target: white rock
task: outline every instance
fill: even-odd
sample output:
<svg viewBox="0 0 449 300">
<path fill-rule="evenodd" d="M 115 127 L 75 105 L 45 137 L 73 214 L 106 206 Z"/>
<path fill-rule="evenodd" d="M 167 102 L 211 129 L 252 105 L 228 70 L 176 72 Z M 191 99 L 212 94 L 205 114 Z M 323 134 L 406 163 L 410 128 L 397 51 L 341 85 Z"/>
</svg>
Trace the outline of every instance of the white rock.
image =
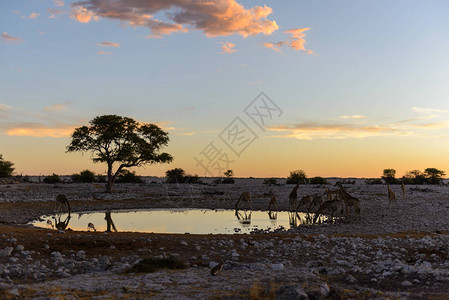
<svg viewBox="0 0 449 300">
<path fill-rule="evenodd" d="M 76 257 L 80 259 L 85 259 L 86 252 L 84 250 L 80 250 L 76 253 Z"/>
<path fill-rule="evenodd" d="M 17 252 L 18 250 L 19 252 L 24 250 L 24 246 L 22 245 L 17 245 L 16 248 Z"/>
<path fill-rule="evenodd" d="M 5 247 L 4 249 L 0 251 L 0 257 L 5 257 L 10 256 L 13 250 L 13 248 L 11 247 Z"/>
<path fill-rule="evenodd" d="M 284 270 L 284 266 L 283 263 L 280 263 L 276 264 L 271 264 L 271 269 L 276 271 L 280 271 Z"/>
<path fill-rule="evenodd" d="M 407 281 L 403 281 L 401 284 L 401 285 L 406 287 L 411 286 L 412 286 L 412 283 L 411 282 L 406 280 Z"/>
</svg>

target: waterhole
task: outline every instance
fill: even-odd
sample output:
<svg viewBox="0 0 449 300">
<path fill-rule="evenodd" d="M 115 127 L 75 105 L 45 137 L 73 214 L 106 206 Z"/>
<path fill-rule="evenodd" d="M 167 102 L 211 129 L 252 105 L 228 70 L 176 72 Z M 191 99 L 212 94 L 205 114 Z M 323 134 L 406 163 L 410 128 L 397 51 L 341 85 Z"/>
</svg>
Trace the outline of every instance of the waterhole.
<svg viewBox="0 0 449 300">
<path fill-rule="evenodd" d="M 240 211 L 231 210 L 191 209 L 153 209 L 149 210 L 118 210 L 89 212 L 44 216 L 30 224 L 37 227 L 79 231 L 95 230 L 99 232 L 111 231 L 124 232 L 162 233 L 221 234 L 248 233 L 257 230 L 274 230 L 282 227 L 286 229 L 311 223 L 312 214 L 308 218 L 306 213 L 281 211 L 277 212 L 238 210 Z"/>
</svg>

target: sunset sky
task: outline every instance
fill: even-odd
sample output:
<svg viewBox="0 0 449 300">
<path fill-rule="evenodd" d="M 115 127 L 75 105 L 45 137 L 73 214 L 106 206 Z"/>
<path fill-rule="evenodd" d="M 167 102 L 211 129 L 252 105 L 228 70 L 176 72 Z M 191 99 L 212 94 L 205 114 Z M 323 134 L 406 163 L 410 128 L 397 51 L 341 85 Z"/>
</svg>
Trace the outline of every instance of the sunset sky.
<svg viewBox="0 0 449 300">
<path fill-rule="evenodd" d="M 291 170 L 304 169 L 308 176 L 380 177 L 384 168 L 395 168 L 399 177 L 409 170 L 435 167 L 449 172 L 449 1 L 381 0 L 374 1 L 200 0 L 90 0 L 78 1 L 56 0 L 2 0 L 0 4 L 0 154 L 15 164 L 16 172 L 30 175 L 49 174 L 71 174 L 87 168 L 103 174 L 105 165 L 91 163 L 90 154 L 65 153 L 73 128 L 85 125 L 95 116 L 113 114 L 132 117 L 141 122 L 156 123 L 168 131 L 171 141 L 164 150 L 176 157 L 172 164 L 135 169 L 138 174 L 162 176 L 167 169 L 179 167 L 192 174 L 205 175 L 204 169 L 197 164 L 211 144 L 226 155 L 237 177 L 286 177 Z M 229 145 L 229 128 L 248 133 L 240 144 Z M 255 108 L 272 114 L 261 127 L 260 120 L 249 112 Z M 264 101 L 274 110 L 268 111 L 257 105 Z"/>
</svg>

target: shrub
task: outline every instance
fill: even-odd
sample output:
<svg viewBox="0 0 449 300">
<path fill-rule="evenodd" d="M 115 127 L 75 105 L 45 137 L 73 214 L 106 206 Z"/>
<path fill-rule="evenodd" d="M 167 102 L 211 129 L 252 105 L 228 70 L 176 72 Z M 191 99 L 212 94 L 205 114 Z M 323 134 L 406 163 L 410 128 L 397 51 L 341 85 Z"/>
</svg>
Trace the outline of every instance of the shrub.
<svg viewBox="0 0 449 300">
<path fill-rule="evenodd" d="M 327 180 L 324 178 L 317 176 L 319 177 L 314 177 L 309 180 L 310 184 L 327 184 Z"/>
<path fill-rule="evenodd" d="M 199 176 L 195 174 L 196 175 L 186 175 L 184 178 L 185 183 L 194 184 L 202 184 L 202 182 L 199 178 Z"/>
<path fill-rule="evenodd" d="M 43 179 L 43 182 L 49 184 L 61 183 L 62 182 L 61 178 L 56 174 L 54 173 L 50 176 L 48 176 Z"/>
<path fill-rule="evenodd" d="M 71 178 L 72 182 L 77 183 L 90 183 L 97 182 L 97 178 L 95 174 L 91 171 L 87 170 L 85 170 L 80 173 L 81 174 L 75 174 L 71 175 Z"/>
<path fill-rule="evenodd" d="M 277 179 L 275 178 L 265 178 L 263 184 L 273 185 L 277 185 Z"/>
<path fill-rule="evenodd" d="M 80 174 L 72 174 L 70 177 L 73 183 L 79 183 L 81 182 L 81 178 Z"/>
<path fill-rule="evenodd" d="M 297 183 L 303 184 L 307 183 L 307 178 L 305 172 L 302 170 L 297 170 L 295 171 L 291 171 L 289 176 L 287 179 L 286 183 L 289 184 L 299 184 Z"/>
<path fill-rule="evenodd" d="M 96 178 L 96 181 L 99 183 L 107 183 L 107 177 L 104 175 L 98 174 Z"/>
<path fill-rule="evenodd" d="M 14 171 L 13 163 L 9 161 L 4 160 L 2 155 L 0 153 L 0 177 L 11 177 Z"/>
<path fill-rule="evenodd" d="M 232 178 L 228 177 L 227 178 L 223 178 L 222 181 L 223 184 L 234 184 L 235 182 L 236 181 Z"/>
<path fill-rule="evenodd" d="M 183 169 L 179 168 L 174 168 L 176 169 L 167 170 L 166 173 L 167 180 L 165 181 L 168 183 L 184 183 L 185 181 L 185 172 Z"/>
<path fill-rule="evenodd" d="M 143 181 L 140 176 L 138 176 L 137 177 L 136 172 L 132 172 L 128 170 L 121 170 L 116 180 L 117 183 L 143 183 Z"/>
<path fill-rule="evenodd" d="M 96 179 L 96 178 L 95 174 L 92 171 L 88 170 L 83 170 L 80 174 L 80 181 L 84 183 L 90 183 L 98 181 Z"/>
<path fill-rule="evenodd" d="M 197 184 L 201 184 L 202 182 L 199 178 L 199 176 L 195 174 L 196 175 L 190 175 L 188 174 L 186 175 L 184 170 L 180 168 L 176 168 L 171 170 L 166 171 L 167 183 L 184 183 Z"/>
<path fill-rule="evenodd" d="M 147 273 L 154 272 L 161 269 L 173 269 L 171 270 L 180 269 L 185 269 L 189 266 L 184 262 L 174 257 L 164 258 L 160 258 L 152 257 L 150 258 L 145 258 L 138 262 L 133 265 L 132 267 L 125 271 L 125 273 Z"/>
<path fill-rule="evenodd" d="M 365 182 L 368 186 L 369 185 L 384 184 L 383 183 L 382 179 L 378 178 L 372 178 L 374 179 L 369 179 L 365 180 Z"/>
</svg>

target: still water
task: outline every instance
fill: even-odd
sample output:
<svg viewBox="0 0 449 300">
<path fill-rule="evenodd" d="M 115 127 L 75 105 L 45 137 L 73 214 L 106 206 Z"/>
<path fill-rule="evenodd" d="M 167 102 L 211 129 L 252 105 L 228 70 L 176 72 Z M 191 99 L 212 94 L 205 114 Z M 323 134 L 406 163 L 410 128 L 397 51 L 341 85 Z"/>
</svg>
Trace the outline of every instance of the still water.
<svg viewBox="0 0 449 300">
<path fill-rule="evenodd" d="M 231 210 L 187 209 L 153 209 L 149 210 L 120 210 L 102 211 L 78 213 L 44 216 L 30 224 L 38 227 L 49 228 L 57 224 L 58 229 L 65 230 L 88 231 L 88 223 L 92 223 L 97 231 L 127 231 L 151 233 L 176 233 L 207 234 L 222 234 L 249 233 L 255 229 L 276 229 L 281 227 L 290 228 L 310 223 L 305 213 L 294 213 L 283 211 L 278 212 Z M 50 220 L 52 224 L 46 223 Z"/>
</svg>

